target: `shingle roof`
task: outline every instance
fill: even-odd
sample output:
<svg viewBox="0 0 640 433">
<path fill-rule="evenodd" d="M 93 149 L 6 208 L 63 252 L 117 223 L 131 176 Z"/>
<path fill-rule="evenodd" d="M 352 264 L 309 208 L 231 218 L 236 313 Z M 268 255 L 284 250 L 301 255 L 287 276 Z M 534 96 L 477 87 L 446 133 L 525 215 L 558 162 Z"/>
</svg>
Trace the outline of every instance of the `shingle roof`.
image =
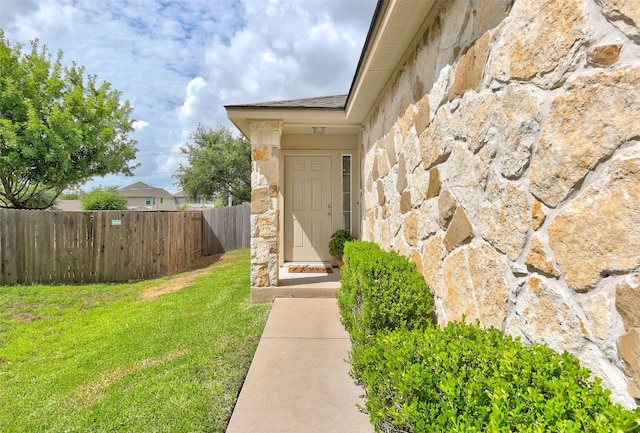
<svg viewBox="0 0 640 433">
<path fill-rule="evenodd" d="M 278 101 L 274 101 L 234 105 L 228 105 L 224 108 L 262 108 L 285 109 L 333 109 L 337 110 L 345 108 L 346 100 L 348 95 L 336 95 L 332 96 L 328 96 Z"/>
<path fill-rule="evenodd" d="M 152 187 L 142 182 L 137 182 L 133 184 L 119 189 L 119 193 L 127 197 L 151 197 L 172 198 L 173 196 L 168 192 L 164 189 L 160 188 Z"/>
</svg>

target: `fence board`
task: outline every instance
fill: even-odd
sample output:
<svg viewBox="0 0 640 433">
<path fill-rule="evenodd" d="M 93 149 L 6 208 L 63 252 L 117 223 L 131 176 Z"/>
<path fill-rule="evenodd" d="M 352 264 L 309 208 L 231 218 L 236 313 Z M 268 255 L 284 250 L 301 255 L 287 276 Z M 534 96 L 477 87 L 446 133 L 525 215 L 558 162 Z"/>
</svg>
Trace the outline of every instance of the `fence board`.
<svg viewBox="0 0 640 433">
<path fill-rule="evenodd" d="M 228 251 L 249 248 L 250 246 L 250 206 L 247 204 L 227 208 L 203 210 L 203 254 L 208 255 L 220 253 Z"/>
<path fill-rule="evenodd" d="M 23 211 L 0 209 L 0 285 L 43 283 L 80 283 L 118 281 L 159 277 L 184 270 L 193 264 L 200 256 L 250 247 L 250 205 L 239 205 L 231 208 L 185 212 L 146 212 L 124 211 L 68 212 Z M 119 220 L 121 224 L 111 224 L 115 220 Z"/>
<path fill-rule="evenodd" d="M 193 264 L 202 254 L 202 214 L 198 212 L 134 212 L 130 211 L 74 212 L 23 211 L 0 209 L 0 285 L 44 283 L 77 283 L 119 281 L 157 277 L 184 270 Z M 111 223 L 115 220 L 120 220 L 120 225 Z"/>
</svg>

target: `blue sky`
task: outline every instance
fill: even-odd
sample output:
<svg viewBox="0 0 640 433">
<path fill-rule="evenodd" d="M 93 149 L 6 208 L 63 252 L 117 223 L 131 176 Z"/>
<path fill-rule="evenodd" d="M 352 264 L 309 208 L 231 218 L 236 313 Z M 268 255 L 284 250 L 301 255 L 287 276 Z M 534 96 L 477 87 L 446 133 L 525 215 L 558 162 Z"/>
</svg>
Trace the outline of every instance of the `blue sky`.
<svg viewBox="0 0 640 433">
<path fill-rule="evenodd" d="M 130 136 L 138 141 L 138 167 L 134 177 L 112 176 L 97 178 L 85 185 L 84 190 L 99 185 L 126 185 L 139 181 L 176 192 L 174 173 L 182 160 L 179 150 L 199 123 L 212 127 L 220 125 L 232 127 L 226 116 L 223 105 L 339 94 L 348 92 L 372 16 L 376 0 L 84 0 L 0 0 L 0 25 L 9 41 L 26 43 L 36 37 L 54 53 L 61 48 L 66 65 L 75 60 L 102 81 L 109 81 L 135 107 L 136 131 Z"/>
</svg>

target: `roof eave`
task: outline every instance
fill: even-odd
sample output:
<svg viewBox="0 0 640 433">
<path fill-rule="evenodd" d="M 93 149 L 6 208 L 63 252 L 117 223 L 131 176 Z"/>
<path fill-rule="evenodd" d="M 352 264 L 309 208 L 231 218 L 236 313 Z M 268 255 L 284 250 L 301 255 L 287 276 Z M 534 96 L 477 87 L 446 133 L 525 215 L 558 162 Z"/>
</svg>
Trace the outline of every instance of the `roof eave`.
<svg viewBox="0 0 640 433">
<path fill-rule="evenodd" d="M 379 0 L 365 44 L 348 96 L 345 110 L 347 118 L 362 122 L 397 69 L 398 65 L 406 55 L 407 51 L 412 48 L 417 38 L 422 36 L 418 32 L 425 24 L 425 20 L 433 17 L 434 7 L 440 0 Z"/>
<path fill-rule="evenodd" d="M 312 108 L 274 108 L 276 107 L 265 108 L 253 106 L 231 106 L 225 106 L 227 112 L 227 116 L 239 131 L 249 140 L 250 134 L 250 130 L 249 123 L 257 121 L 283 121 L 285 128 L 293 128 L 298 129 L 306 127 L 311 134 L 313 126 L 323 126 L 329 128 L 336 128 L 342 130 L 359 127 L 359 124 L 350 121 L 346 118 L 344 109 Z"/>
</svg>

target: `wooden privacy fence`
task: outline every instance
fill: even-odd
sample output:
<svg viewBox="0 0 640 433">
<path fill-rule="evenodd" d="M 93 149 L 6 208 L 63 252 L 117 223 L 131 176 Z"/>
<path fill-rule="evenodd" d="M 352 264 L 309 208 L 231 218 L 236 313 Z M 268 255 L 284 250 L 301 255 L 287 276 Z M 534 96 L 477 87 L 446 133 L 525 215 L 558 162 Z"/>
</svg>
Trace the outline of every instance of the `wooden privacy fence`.
<svg viewBox="0 0 640 433">
<path fill-rule="evenodd" d="M 203 210 L 203 254 L 207 255 L 248 248 L 250 247 L 250 204 L 244 204 L 226 208 Z"/>
<path fill-rule="evenodd" d="M 203 216 L 201 212 L 146 212 L 124 211 L 60 212 L 0 209 L 0 285 L 14 284 L 49 283 L 113 282 L 160 277 L 186 269 L 203 254 Z"/>
</svg>

